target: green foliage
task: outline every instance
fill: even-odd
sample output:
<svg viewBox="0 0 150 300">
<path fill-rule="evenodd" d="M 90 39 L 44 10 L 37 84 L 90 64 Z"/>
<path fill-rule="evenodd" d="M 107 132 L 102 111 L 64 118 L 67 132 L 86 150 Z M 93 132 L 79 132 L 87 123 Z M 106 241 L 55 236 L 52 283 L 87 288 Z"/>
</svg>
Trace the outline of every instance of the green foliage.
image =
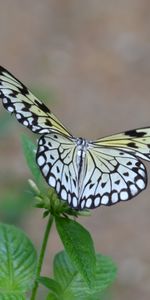
<svg viewBox="0 0 150 300">
<path fill-rule="evenodd" d="M 85 281 L 89 286 L 92 286 L 94 280 L 95 274 L 96 263 L 95 252 L 93 242 L 91 237 L 88 231 L 82 226 L 77 222 L 68 218 L 58 217 L 55 218 L 57 230 L 62 241 L 66 251 L 72 262 L 76 268 L 80 273 Z"/>
<path fill-rule="evenodd" d="M 49 282 L 48 278 L 41 278 L 40 281 L 44 286 L 51 290 L 51 293 L 47 299 L 53 299 L 51 295 L 54 295 L 54 299 L 65 300 L 79 300 L 77 299 L 84 300 L 99 300 L 102 292 L 113 282 L 116 276 L 116 266 L 109 257 L 103 256 L 99 254 L 96 255 L 96 261 L 95 280 L 90 289 L 86 283 L 83 279 L 79 271 L 74 267 L 72 262 L 69 258 L 66 252 L 62 251 L 55 256 L 54 263 L 54 277 L 55 281 Z M 56 288 L 58 284 L 58 288 Z"/>
<path fill-rule="evenodd" d="M 39 181 L 40 183 L 41 177 L 41 173 L 36 163 L 36 147 L 33 143 L 26 135 L 22 135 L 22 145 L 25 157 L 29 168 L 34 178 L 38 185 Z"/>
<path fill-rule="evenodd" d="M 62 289 L 60 284 L 56 281 L 53 279 L 47 277 L 43 277 L 41 276 L 38 280 L 40 283 L 50 290 L 51 290 L 54 295 L 61 297 L 62 293 L 63 293 L 63 289 Z"/>
<path fill-rule="evenodd" d="M 60 300 L 62 298 L 58 298 L 55 294 L 51 293 L 49 293 L 46 299 L 47 300 Z"/>
<path fill-rule="evenodd" d="M 37 258 L 36 252 L 32 243 L 22 231 L 13 226 L 4 224 L 0 224 L 0 299 L 8 300 L 14 299 L 18 300 L 25 299 L 25 293 L 32 288 L 35 277 Z"/>
</svg>

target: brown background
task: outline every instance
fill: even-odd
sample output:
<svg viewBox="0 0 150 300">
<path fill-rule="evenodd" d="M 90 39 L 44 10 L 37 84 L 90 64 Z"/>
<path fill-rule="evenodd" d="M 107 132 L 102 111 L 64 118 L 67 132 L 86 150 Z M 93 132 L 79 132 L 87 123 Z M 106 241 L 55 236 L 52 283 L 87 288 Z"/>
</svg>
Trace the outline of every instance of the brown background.
<svg viewBox="0 0 150 300">
<path fill-rule="evenodd" d="M 0 0 L 0 64 L 6 67 L 28 86 L 35 86 L 52 91 L 55 99 L 47 104 L 57 116 L 71 131 L 74 135 L 95 138 L 138 127 L 150 126 L 150 0 L 129 0 L 124 1 L 92 0 L 43 0 L 20 1 L 14 0 Z M 112 299 L 118 300 L 135 299 L 149 300 L 150 294 L 150 185 L 147 190 L 131 201 L 108 208 L 103 207 L 93 211 L 90 218 L 83 218 L 79 220 L 89 229 L 93 236 L 97 251 L 110 256 L 117 262 L 119 268 L 117 281 L 112 290 Z M 7 181 L 22 179 L 26 181 L 30 174 L 25 162 L 20 145 L 20 134 L 24 131 L 22 127 L 17 125 L 7 130 L 7 136 L 2 135 L 0 146 L 0 180 L 1 190 L 7 186 Z M 40 211 L 35 210 L 25 216 L 23 227 L 39 249 L 44 227 L 44 222 Z M 51 271 L 49 265 L 55 252 L 62 248 L 54 229 L 50 239 L 43 272 L 47 275 Z M 5 113 L 2 106 L 1 115 Z"/>
</svg>

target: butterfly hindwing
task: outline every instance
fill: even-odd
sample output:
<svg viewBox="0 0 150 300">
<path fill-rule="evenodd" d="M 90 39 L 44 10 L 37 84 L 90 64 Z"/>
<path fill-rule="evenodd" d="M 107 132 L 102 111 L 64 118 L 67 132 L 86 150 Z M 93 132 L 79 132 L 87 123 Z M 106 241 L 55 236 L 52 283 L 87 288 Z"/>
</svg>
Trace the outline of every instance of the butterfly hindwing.
<svg viewBox="0 0 150 300">
<path fill-rule="evenodd" d="M 40 137 L 37 153 L 37 163 L 39 166 L 43 175 L 50 186 L 54 187 L 61 199 L 67 201 L 70 206 L 76 209 L 95 208 L 101 205 L 111 205 L 121 201 L 126 201 L 132 198 L 138 194 L 144 189 L 146 188 L 147 182 L 147 173 L 144 164 L 137 158 L 131 154 L 117 149 L 98 147 L 91 144 L 89 149 L 87 150 L 85 162 L 85 173 L 82 179 L 82 188 L 79 194 L 78 177 L 78 171 L 76 158 L 77 156 L 77 144 L 72 140 L 58 134 L 51 134 Z"/>
<path fill-rule="evenodd" d="M 87 157 L 87 169 L 85 177 L 83 183 L 83 189 L 80 201 L 81 208 L 93 208 L 97 207 L 101 205 L 111 205 L 116 203 L 120 201 L 125 201 L 130 199 L 139 194 L 142 190 L 146 188 L 147 182 L 147 173 L 144 164 L 135 157 L 123 151 L 115 149 L 110 148 L 96 147 L 92 147 L 88 150 Z"/>
<path fill-rule="evenodd" d="M 23 84 L 4 68 L 0 66 L 0 97 L 2 100 L 4 106 L 9 112 L 14 114 L 19 122 L 31 130 L 36 133 L 41 133 L 39 134 L 54 132 L 52 131 L 57 131 L 62 133 L 68 136 L 70 136 L 69 132 L 65 128 L 51 112 L 44 104 L 41 100 L 37 99 Z"/>
<path fill-rule="evenodd" d="M 76 144 L 70 139 L 62 135 L 56 133 L 52 133 L 41 137 L 39 140 L 36 158 L 37 162 L 44 177 L 49 185 L 55 189 L 60 198 L 68 202 L 71 207 L 77 208 L 78 204 L 78 184 L 77 186 L 78 178 L 78 174 L 76 162 Z"/>
</svg>

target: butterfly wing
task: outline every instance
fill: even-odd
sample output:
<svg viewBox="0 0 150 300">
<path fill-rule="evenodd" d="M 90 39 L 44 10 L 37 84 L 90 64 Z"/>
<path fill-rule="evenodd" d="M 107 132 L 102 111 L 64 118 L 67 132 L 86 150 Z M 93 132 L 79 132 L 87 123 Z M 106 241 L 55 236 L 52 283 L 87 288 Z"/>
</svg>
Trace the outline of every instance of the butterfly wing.
<svg viewBox="0 0 150 300">
<path fill-rule="evenodd" d="M 80 201 L 80 208 L 95 208 L 101 205 L 111 205 L 116 203 L 122 200 L 123 201 L 129 200 L 138 194 L 144 189 L 146 188 L 147 182 L 147 175 L 145 167 L 137 158 L 130 154 L 126 152 L 117 149 L 102 147 L 96 147 L 91 145 L 91 147 L 88 151 L 87 156 L 87 169 L 85 177 L 84 177 L 82 194 Z"/>
<path fill-rule="evenodd" d="M 84 182 L 84 187 L 81 202 L 81 207 L 93 208 L 102 204 L 106 205 L 110 205 L 122 200 L 128 200 L 140 193 L 144 189 L 146 188 L 147 182 L 147 173 L 144 164 L 137 158 L 148 160 L 150 160 L 150 127 L 131 130 L 110 136 L 91 142 L 91 148 L 88 152 L 88 164 L 87 173 Z"/>
<path fill-rule="evenodd" d="M 37 99 L 23 84 L 4 68 L 0 66 L 0 97 L 2 100 L 4 106 L 9 112 L 14 114 L 19 122 L 30 129 L 32 131 L 36 133 L 47 133 L 55 131 L 60 132 L 70 137 L 70 133 L 68 131 L 58 120 L 44 104 L 41 100 Z"/>
<path fill-rule="evenodd" d="M 85 172 L 82 179 L 82 186 L 79 194 L 78 177 L 78 170 L 76 162 L 77 154 L 77 146 L 71 139 L 58 134 L 54 136 L 51 134 L 41 138 L 39 142 L 39 146 L 37 154 L 37 161 L 43 174 L 49 185 L 53 186 L 61 198 L 67 201 L 71 207 L 79 209 L 89 208 L 90 209 L 95 208 L 101 205 L 111 205 L 121 201 L 126 201 L 137 195 L 146 188 L 147 182 L 147 173 L 144 164 L 140 161 L 138 157 L 149 160 L 149 128 L 139 129 L 133 131 L 126 133 L 116 135 L 89 143 L 85 158 Z M 53 150 L 54 150 L 54 154 L 50 157 Z M 136 147 L 132 145 L 136 143 Z"/>
<path fill-rule="evenodd" d="M 77 208 L 78 204 L 78 184 L 77 186 L 78 178 L 78 174 L 76 162 L 76 154 L 77 148 L 75 142 L 69 138 L 56 133 L 52 133 L 41 137 L 39 140 L 36 158 L 38 166 L 39 166 L 42 173 L 48 184 L 55 189 L 60 198 L 68 202 L 71 207 Z"/>
<path fill-rule="evenodd" d="M 147 128 L 142 128 L 131 130 L 121 133 L 106 137 L 100 139 L 93 142 L 92 144 L 96 147 L 111 147 L 125 150 L 126 151 L 132 153 L 132 154 L 145 160 L 150 160 L 150 127 L 145 127 Z"/>
</svg>

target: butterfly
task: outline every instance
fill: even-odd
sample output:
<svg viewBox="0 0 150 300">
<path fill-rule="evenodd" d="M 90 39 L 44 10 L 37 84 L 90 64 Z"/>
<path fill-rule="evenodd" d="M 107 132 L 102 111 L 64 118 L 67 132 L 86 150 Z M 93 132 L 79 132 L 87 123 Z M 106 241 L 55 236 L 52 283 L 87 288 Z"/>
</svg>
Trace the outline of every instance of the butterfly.
<svg viewBox="0 0 150 300">
<path fill-rule="evenodd" d="M 49 186 L 53 187 L 60 198 L 68 203 L 72 208 L 80 210 L 85 209 L 92 209 L 102 205 L 113 205 L 120 201 L 126 201 L 137 195 L 146 188 L 147 182 L 147 171 L 141 159 L 150 161 L 150 127 L 129 130 L 122 133 L 116 134 L 93 141 L 74 137 L 45 105 L 42 101 L 38 99 L 17 79 L 12 74 L 2 67 L 0 67 L 0 97 L 4 106 L 10 113 L 14 114 L 19 122 L 30 129 L 33 132 L 41 135 L 38 141 L 36 157 L 36 161 L 41 171 Z"/>
</svg>

